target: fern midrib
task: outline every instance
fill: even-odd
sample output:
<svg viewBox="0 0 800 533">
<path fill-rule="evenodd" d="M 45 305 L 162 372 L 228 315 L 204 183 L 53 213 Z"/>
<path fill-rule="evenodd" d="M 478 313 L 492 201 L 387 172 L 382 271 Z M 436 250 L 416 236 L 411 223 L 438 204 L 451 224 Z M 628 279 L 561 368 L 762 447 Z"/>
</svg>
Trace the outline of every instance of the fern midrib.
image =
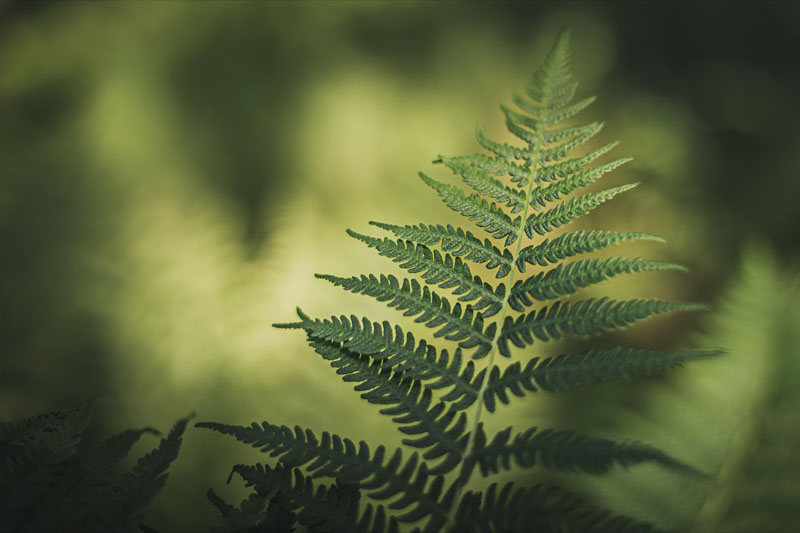
<svg viewBox="0 0 800 533">
<path fill-rule="evenodd" d="M 480 387 L 469 434 L 462 458 L 462 468 L 456 483 L 455 497 L 444 530 L 448 530 L 454 525 L 462 491 L 466 482 L 463 478 L 468 464 L 467 458 L 469 458 L 473 450 L 484 403 L 483 398 L 489 384 L 490 372 L 494 365 L 494 359 L 498 349 L 498 342 L 503 333 L 503 326 L 509 305 L 516 269 L 512 267 L 508 276 L 508 284 L 509 290 L 505 291 L 497 321 L 497 327 L 491 343 L 486 365 L 486 370 Z M 536 179 L 531 179 L 528 185 L 524 210 L 519 219 L 519 225 L 515 230 L 517 242 L 511 262 L 515 265 L 519 258 L 530 205 L 527 199 L 531 197 L 534 187 L 537 183 Z M 534 175 L 540 165 L 539 158 L 542 148 L 543 141 L 542 128 L 536 130 L 537 140 L 531 160 Z M 545 113 L 545 118 L 549 114 L 547 107 L 549 98 L 545 97 L 542 103 Z"/>
</svg>

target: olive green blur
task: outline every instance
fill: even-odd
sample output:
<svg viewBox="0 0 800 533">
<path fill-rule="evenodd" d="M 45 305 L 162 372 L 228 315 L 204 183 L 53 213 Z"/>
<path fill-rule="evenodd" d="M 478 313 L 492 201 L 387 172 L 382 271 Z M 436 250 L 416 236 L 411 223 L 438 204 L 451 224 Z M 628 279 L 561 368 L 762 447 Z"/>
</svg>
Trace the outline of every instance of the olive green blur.
<svg viewBox="0 0 800 533">
<path fill-rule="evenodd" d="M 800 4 L 787 2 L 456 3 L 302 2 L 0 2 L 0 421 L 77 405 L 98 394 L 89 441 L 129 427 L 154 426 L 166 432 L 175 420 L 194 411 L 198 419 L 243 424 L 261 420 L 331 431 L 371 443 L 399 444 L 400 434 L 306 346 L 303 334 L 273 329 L 270 324 L 295 320 L 295 305 L 320 318 L 346 310 L 378 320 L 397 318 L 393 311 L 312 276 L 396 272 L 396 267 L 344 233 L 346 228 L 376 235 L 369 220 L 398 224 L 460 222 L 417 177 L 418 170 L 451 182 L 455 178 L 431 163 L 438 156 L 476 153 L 475 126 L 499 137 L 505 130 L 498 103 L 510 103 L 564 25 L 572 28 L 573 74 L 581 83 L 577 97 L 599 96 L 581 119 L 606 121 L 597 145 L 619 139 L 613 157 L 633 156 L 635 160 L 605 178 L 608 186 L 639 181 L 642 185 L 596 210 L 580 227 L 655 233 L 669 242 L 629 245 L 615 253 L 686 264 L 692 271 L 642 274 L 604 284 L 602 294 L 708 302 L 722 314 L 655 319 L 607 340 L 661 349 L 714 345 L 730 354 L 646 381 L 591 387 L 551 399 L 527 398 L 508 417 L 644 440 L 703 470 L 724 474 L 700 489 L 642 467 L 632 482 L 614 478 L 572 488 L 622 512 L 672 527 L 750 530 L 796 523 L 798 511 L 779 497 L 800 490 L 800 467 L 787 450 L 797 449 L 799 427 L 763 413 L 792 413 L 791 376 L 800 377 L 797 326 L 800 208 L 800 68 Z M 204 493 L 212 485 L 233 502 L 245 492 L 223 484 L 233 464 L 262 460 L 255 451 L 190 426 L 165 489 L 148 511 L 148 524 L 166 532 L 205 527 L 217 518 Z M 133 458 L 158 445 L 145 434 Z M 747 511 L 763 499 L 769 518 Z M 740 317 L 731 299 L 754 314 Z"/>
</svg>

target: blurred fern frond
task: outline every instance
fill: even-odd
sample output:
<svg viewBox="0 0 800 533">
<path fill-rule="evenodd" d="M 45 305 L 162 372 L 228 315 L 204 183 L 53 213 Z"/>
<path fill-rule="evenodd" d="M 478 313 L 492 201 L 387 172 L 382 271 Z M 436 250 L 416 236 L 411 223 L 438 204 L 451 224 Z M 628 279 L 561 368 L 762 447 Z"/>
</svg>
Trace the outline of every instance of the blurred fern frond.
<svg viewBox="0 0 800 533">
<path fill-rule="evenodd" d="M 652 470 L 606 480 L 589 479 L 581 488 L 601 501 L 632 514 L 658 517 L 661 522 L 681 531 L 722 531 L 731 532 L 770 531 L 793 531 L 800 517 L 796 496 L 800 493 L 800 461 L 796 452 L 800 443 L 800 420 L 797 413 L 800 397 L 796 384 L 800 378 L 800 316 L 796 307 L 800 286 L 782 272 L 773 256 L 765 249 L 751 246 L 743 251 L 740 271 L 723 295 L 698 342 L 726 347 L 726 355 L 697 368 L 680 380 L 655 383 L 645 392 L 645 398 L 635 414 L 619 408 L 620 429 L 639 438 L 661 442 L 665 450 L 681 449 L 686 460 L 694 464 L 702 464 L 713 477 L 706 483 L 690 483 L 683 479 Z"/>
</svg>

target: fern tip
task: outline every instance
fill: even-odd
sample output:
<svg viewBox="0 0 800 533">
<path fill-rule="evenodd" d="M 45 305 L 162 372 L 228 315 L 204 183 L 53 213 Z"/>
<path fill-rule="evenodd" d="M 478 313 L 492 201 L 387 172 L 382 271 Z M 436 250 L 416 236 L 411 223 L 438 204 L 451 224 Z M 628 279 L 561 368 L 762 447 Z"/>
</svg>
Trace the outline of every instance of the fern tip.
<svg viewBox="0 0 800 533">
<path fill-rule="evenodd" d="M 390 224 L 382 222 L 376 221 L 369 221 L 368 224 L 388 231 L 392 231 L 393 229 L 397 228 L 397 226 Z"/>
<path fill-rule="evenodd" d="M 348 228 L 346 231 L 347 235 L 349 235 L 349 236 L 363 241 L 366 237 L 365 235 L 357 233 L 357 232 Z"/>
<path fill-rule="evenodd" d="M 297 313 L 302 322 L 280 323 L 273 323 L 272 326 L 279 329 L 303 329 L 306 323 L 311 321 L 310 317 L 303 312 L 299 306 L 295 309 Z"/>
<path fill-rule="evenodd" d="M 302 329 L 303 325 L 304 324 L 299 322 L 296 322 L 292 323 L 273 323 L 272 326 L 279 329 Z"/>
</svg>

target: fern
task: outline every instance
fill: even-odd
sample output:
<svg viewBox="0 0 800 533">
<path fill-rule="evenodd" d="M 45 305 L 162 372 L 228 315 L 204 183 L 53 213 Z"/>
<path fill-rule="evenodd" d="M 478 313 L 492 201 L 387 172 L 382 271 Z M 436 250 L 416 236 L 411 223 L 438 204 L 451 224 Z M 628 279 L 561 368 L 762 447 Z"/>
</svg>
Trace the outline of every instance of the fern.
<svg viewBox="0 0 800 533">
<path fill-rule="evenodd" d="M 542 358 L 529 353 L 531 345 L 565 337 L 592 337 L 664 313 L 705 309 L 699 304 L 638 299 L 617 301 L 604 297 L 569 302 L 563 298 L 612 277 L 648 271 L 686 270 L 679 265 L 637 258 L 582 259 L 565 264 L 565 259 L 633 240 L 662 240 L 642 232 L 579 231 L 552 237 L 551 233 L 636 185 L 622 185 L 595 192 L 578 192 L 629 160 L 624 158 L 595 166 L 589 165 L 614 147 L 615 142 L 583 155 L 571 155 L 602 129 L 600 122 L 579 126 L 564 123 L 594 101 L 592 97 L 572 103 L 578 85 L 569 81 L 568 33 L 563 31 L 522 95 L 512 97 L 519 110 L 502 107 L 509 132 L 525 142 L 520 146 L 493 141 L 479 128 L 476 139 L 489 153 L 436 159 L 461 178 L 472 192 L 420 173 L 420 178 L 453 210 L 474 223 L 477 229 L 422 223 L 411 225 L 370 222 L 392 236 L 375 237 L 348 230 L 348 234 L 417 276 L 403 279 L 383 273 L 344 277 L 326 274 L 316 276 L 351 292 L 375 298 L 430 329 L 437 345 L 418 339 L 398 325 L 355 316 L 310 317 L 298 308 L 298 321 L 275 326 L 305 331 L 309 345 L 370 403 L 378 405 L 406 436 L 402 442 L 416 452 L 375 448 L 324 431 L 320 438 L 310 429 L 276 426 L 266 422 L 243 427 L 203 421 L 197 425 L 229 435 L 277 458 L 277 467 L 236 465 L 233 470 L 256 492 L 237 509 L 210 492 L 209 497 L 223 514 L 223 527 L 291 529 L 297 523 L 316 531 L 395 531 L 399 524 L 416 524 L 421 531 L 528 531 L 536 524 L 541 531 L 656 531 L 656 527 L 595 509 L 557 488 L 490 487 L 486 492 L 463 491 L 476 467 L 484 477 L 512 468 L 539 465 L 555 471 L 600 474 L 617 465 L 625 467 L 647 462 L 685 473 L 699 472 L 651 446 L 632 441 L 618 442 L 568 431 L 534 427 L 515 434 L 511 427 L 487 435 L 481 415 L 527 393 L 560 391 L 586 384 L 661 372 L 684 363 L 718 354 L 716 350 L 683 350 L 670 353 L 633 347 L 620 347 Z M 502 369 L 495 361 L 497 354 L 525 358 Z M 494 273 L 494 284 L 473 273 L 474 264 Z M 551 268 L 525 277 L 527 265 Z M 439 347 L 442 340 L 455 344 L 454 348 Z"/>
<path fill-rule="evenodd" d="M 681 531 L 794 531 L 800 517 L 796 495 L 800 493 L 800 463 L 796 451 L 800 442 L 797 407 L 800 396 L 796 384 L 800 378 L 797 298 L 800 286 L 781 271 L 775 258 L 764 249 L 748 247 L 742 253 L 742 267 L 724 293 L 716 311 L 704 325 L 701 342 L 725 345 L 728 350 L 723 360 L 710 361 L 680 382 L 653 383 L 633 414 L 621 406 L 616 410 L 619 430 L 638 438 L 659 441 L 667 449 L 685 449 L 686 458 L 715 474 L 713 482 L 693 484 L 680 477 L 670 476 L 658 471 L 638 472 L 623 479 L 593 479 L 581 484 L 581 490 L 607 505 L 612 505 L 626 512 L 657 517 L 666 525 Z"/>
<path fill-rule="evenodd" d="M 163 486 L 167 476 L 163 473 L 178 453 L 180 437 L 189 419 L 182 419 L 159 447 L 139 460 L 132 473 L 128 473 L 115 485 L 114 474 L 134 445 L 144 433 L 158 434 L 153 428 L 129 429 L 110 437 L 99 447 L 92 449 L 78 449 L 82 434 L 89 425 L 94 403 L 90 401 L 73 409 L 34 416 L 15 422 L 0 424 L 0 521 L 2 531 L 25 532 L 75 531 L 88 532 L 132 531 L 144 529 L 142 511 Z M 137 490 L 131 490 L 131 479 L 140 480 Z"/>
</svg>

